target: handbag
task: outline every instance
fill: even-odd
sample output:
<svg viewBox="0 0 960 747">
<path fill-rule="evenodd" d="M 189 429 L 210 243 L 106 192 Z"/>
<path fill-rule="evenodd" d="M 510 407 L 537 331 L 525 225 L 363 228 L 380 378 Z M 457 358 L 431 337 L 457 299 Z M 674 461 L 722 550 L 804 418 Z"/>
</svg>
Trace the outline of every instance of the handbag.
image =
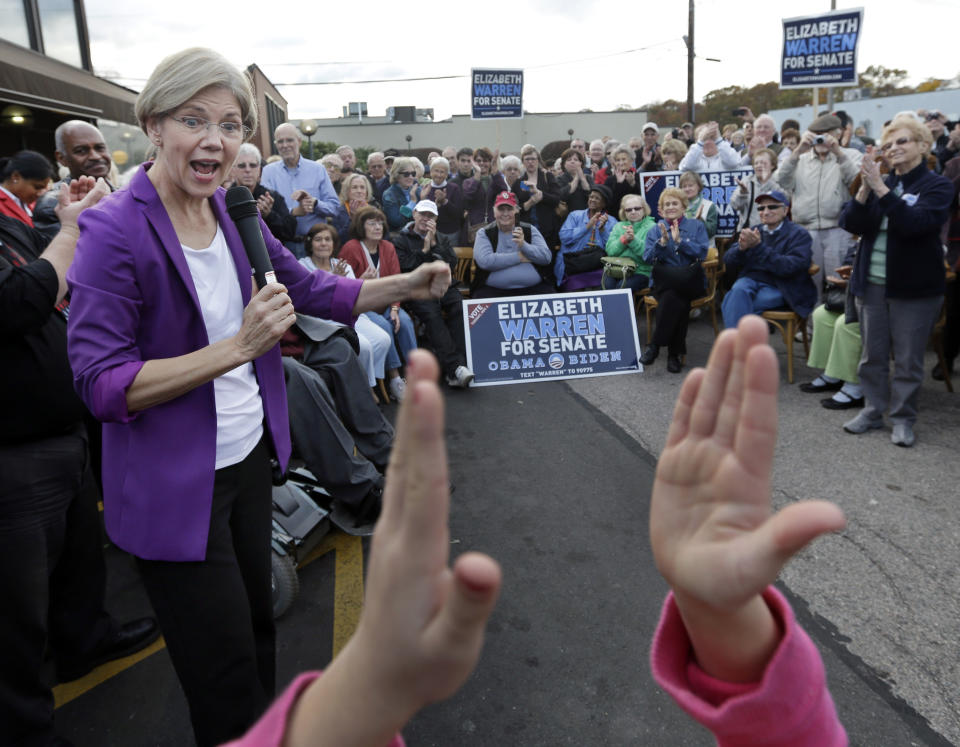
<svg viewBox="0 0 960 747">
<path fill-rule="evenodd" d="M 823 303 L 827 310 L 833 312 L 844 312 L 846 305 L 846 295 L 847 291 L 846 286 L 842 286 L 828 281 L 825 285 L 822 298 Z"/>
<path fill-rule="evenodd" d="M 652 266 L 651 276 L 654 293 L 658 294 L 665 290 L 673 290 L 691 300 L 703 296 L 704 292 L 704 276 L 701 262 L 694 262 L 688 265 L 672 265 L 658 262 Z"/>
<path fill-rule="evenodd" d="M 636 272 L 636 261 L 627 257 L 605 256 L 600 259 L 603 267 L 603 273 L 601 281 L 601 287 L 605 287 L 606 278 L 609 278 L 620 281 L 619 286 L 621 289 L 625 286 L 626 280 Z"/>
<path fill-rule="evenodd" d="M 581 251 L 564 254 L 564 265 L 567 275 L 579 274 L 594 271 L 601 268 L 602 259 L 605 255 L 605 251 L 603 247 L 593 245 L 589 245 Z"/>
</svg>

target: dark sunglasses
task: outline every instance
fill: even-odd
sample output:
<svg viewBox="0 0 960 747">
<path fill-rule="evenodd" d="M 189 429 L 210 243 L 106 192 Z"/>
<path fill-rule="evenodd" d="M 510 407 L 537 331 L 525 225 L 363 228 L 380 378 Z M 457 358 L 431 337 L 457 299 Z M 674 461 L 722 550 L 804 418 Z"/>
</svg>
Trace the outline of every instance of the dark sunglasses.
<svg viewBox="0 0 960 747">
<path fill-rule="evenodd" d="M 769 210 L 776 210 L 785 206 L 782 204 L 768 204 L 766 205 L 757 205 L 756 210 L 759 212 L 763 212 Z"/>
<path fill-rule="evenodd" d="M 260 164 L 257 162 L 253 162 L 249 163 L 235 163 L 236 168 L 244 169 L 248 168 L 252 169 L 255 168 L 259 168 Z"/>
<path fill-rule="evenodd" d="M 397 175 L 404 177 L 412 177 L 416 176 L 416 172 L 414 171 L 402 171 L 397 173 L 399 174 Z"/>
</svg>

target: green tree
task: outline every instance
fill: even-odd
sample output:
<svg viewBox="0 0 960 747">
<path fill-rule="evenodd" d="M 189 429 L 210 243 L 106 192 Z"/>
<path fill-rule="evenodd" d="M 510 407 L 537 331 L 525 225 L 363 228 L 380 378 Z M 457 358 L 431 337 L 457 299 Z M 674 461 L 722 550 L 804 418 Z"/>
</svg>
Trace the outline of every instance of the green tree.
<svg viewBox="0 0 960 747">
<path fill-rule="evenodd" d="M 900 69 L 888 68 L 881 65 L 871 65 L 859 75 L 859 83 L 861 88 L 869 88 L 874 97 L 887 96 L 912 92 L 912 88 L 900 86 L 908 76 L 908 71 Z"/>
</svg>

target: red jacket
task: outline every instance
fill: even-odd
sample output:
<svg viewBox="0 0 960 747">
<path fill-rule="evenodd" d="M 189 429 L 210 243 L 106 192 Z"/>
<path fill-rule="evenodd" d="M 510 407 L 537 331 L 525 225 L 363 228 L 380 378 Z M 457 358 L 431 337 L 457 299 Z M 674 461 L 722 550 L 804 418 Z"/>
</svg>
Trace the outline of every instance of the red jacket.
<svg viewBox="0 0 960 747">
<path fill-rule="evenodd" d="M 31 217 L 21 208 L 19 204 L 4 191 L 0 189 L 0 213 L 19 220 L 29 226 L 34 228 L 34 224 Z"/>
<path fill-rule="evenodd" d="M 358 239 L 350 239 L 340 250 L 338 258 L 347 262 L 352 268 L 356 277 L 360 278 L 369 265 L 363 247 Z M 394 245 L 386 240 L 381 240 L 378 247 L 379 259 L 379 277 L 385 277 L 401 273 L 398 257 Z"/>
</svg>

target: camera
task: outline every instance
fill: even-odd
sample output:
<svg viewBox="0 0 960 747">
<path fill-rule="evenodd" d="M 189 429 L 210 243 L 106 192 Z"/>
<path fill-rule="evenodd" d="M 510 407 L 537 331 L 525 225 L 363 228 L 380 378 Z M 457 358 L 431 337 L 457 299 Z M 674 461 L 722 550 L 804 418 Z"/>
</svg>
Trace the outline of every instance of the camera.
<svg viewBox="0 0 960 747">
<path fill-rule="evenodd" d="M 746 114 L 746 109 L 742 107 L 738 108 L 731 111 L 731 115 L 734 116 L 742 116 Z"/>
<path fill-rule="evenodd" d="M 825 137 L 822 135 L 817 135 L 814 139 L 814 141 L 813 141 L 815 145 L 821 145 L 825 143 Z"/>
</svg>

